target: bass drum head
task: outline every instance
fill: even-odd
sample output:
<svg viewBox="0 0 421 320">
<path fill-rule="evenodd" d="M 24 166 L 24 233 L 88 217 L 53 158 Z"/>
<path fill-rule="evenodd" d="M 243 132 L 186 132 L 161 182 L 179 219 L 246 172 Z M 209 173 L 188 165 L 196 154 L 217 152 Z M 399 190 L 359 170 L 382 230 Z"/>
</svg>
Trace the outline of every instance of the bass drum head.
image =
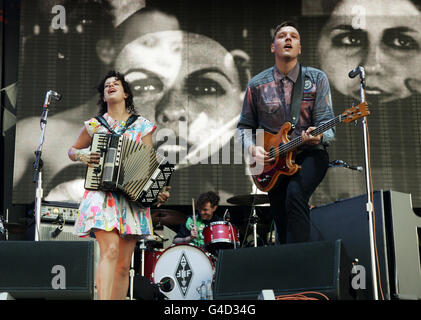
<svg viewBox="0 0 421 320">
<path fill-rule="evenodd" d="M 203 281 L 207 282 L 208 280 L 213 281 L 214 265 L 206 252 L 199 248 L 192 245 L 181 244 L 167 248 L 158 259 L 155 265 L 153 275 L 153 282 L 160 285 L 160 290 L 169 300 L 200 300 L 200 293 L 199 289 Z"/>
</svg>

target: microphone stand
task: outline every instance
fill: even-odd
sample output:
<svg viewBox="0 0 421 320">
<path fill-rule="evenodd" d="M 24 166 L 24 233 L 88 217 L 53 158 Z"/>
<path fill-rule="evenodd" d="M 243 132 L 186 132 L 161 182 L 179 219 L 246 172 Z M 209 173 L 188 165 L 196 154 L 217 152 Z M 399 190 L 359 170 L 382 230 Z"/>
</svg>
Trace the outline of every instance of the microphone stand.
<svg viewBox="0 0 421 320">
<path fill-rule="evenodd" d="M 368 130 L 367 125 L 367 119 L 365 116 L 362 121 L 363 125 L 364 150 L 365 158 L 365 173 L 367 196 L 366 210 L 368 211 L 369 228 L 370 250 L 371 260 L 372 286 L 373 285 L 374 300 L 378 300 L 378 291 L 377 276 L 375 254 L 375 246 L 373 218 L 373 205 L 371 195 L 372 193 L 370 181 L 369 167 L 368 150 L 368 138 L 367 134 Z M 363 67 L 360 66 L 350 72 L 349 76 L 352 78 L 356 76 L 355 71 L 357 69 L 360 77 L 360 97 L 361 103 L 366 102 L 365 87 L 365 71 Z"/>
<path fill-rule="evenodd" d="M 257 247 L 257 224 L 259 220 L 259 219 L 256 213 L 256 209 L 254 204 L 253 203 L 252 210 L 252 215 L 253 233 L 253 237 L 254 247 Z"/>
<path fill-rule="evenodd" d="M 50 90 L 46 94 L 43 107 L 43 112 L 41 116 L 40 124 L 41 128 L 41 132 L 40 141 L 37 149 L 35 153 L 36 158 L 34 164 L 33 182 L 36 183 L 35 208 L 35 241 L 40 241 L 40 226 L 41 204 L 43 195 L 42 180 L 42 172 L 43 162 L 41 158 L 44 139 L 47 121 L 48 110 L 51 100 L 52 94 L 56 100 L 60 100 L 60 96 L 56 93 Z"/>
<path fill-rule="evenodd" d="M 231 231 L 231 235 L 234 247 L 234 249 L 237 249 L 236 239 L 235 238 L 234 229 L 230 221 L 230 212 L 229 214 L 228 210 L 227 208 L 224 214 L 223 219 L 228 226 Z"/>
</svg>

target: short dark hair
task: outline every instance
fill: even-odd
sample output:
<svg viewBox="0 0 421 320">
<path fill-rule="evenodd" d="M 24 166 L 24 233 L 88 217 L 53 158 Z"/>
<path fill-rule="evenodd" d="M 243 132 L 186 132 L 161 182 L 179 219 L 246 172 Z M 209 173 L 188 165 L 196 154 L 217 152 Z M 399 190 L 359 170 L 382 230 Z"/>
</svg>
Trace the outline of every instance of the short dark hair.
<svg viewBox="0 0 421 320">
<path fill-rule="evenodd" d="M 220 198 L 216 193 L 212 191 L 208 191 L 208 192 L 200 194 L 198 200 L 196 201 L 196 205 L 199 210 L 203 208 L 204 205 L 208 202 L 210 202 L 212 208 L 213 207 L 219 204 Z"/>
<path fill-rule="evenodd" d="M 126 109 L 130 113 L 135 114 L 135 110 L 133 100 L 133 96 L 132 91 L 129 84 L 125 79 L 125 75 L 114 70 L 110 70 L 101 81 L 98 86 L 97 89 L 100 95 L 100 98 L 97 103 L 99 106 L 99 111 L 98 115 L 104 115 L 107 111 L 107 104 L 104 100 L 104 93 L 105 81 L 109 78 L 114 77 L 122 82 L 123 87 L 124 91 L 128 96 L 125 100 Z"/>
<path fill-rule="evenodd" d="M 272 44 L 275 41 L 276 35 L 279 31 L 281 28 L 289 26 L 293 27 L 299 32 L 298 24 L 296 22 L 289 20 L 283 22 L 277 26 L 276 27 L 274 33 L 272 37 Z"/>
</svg>

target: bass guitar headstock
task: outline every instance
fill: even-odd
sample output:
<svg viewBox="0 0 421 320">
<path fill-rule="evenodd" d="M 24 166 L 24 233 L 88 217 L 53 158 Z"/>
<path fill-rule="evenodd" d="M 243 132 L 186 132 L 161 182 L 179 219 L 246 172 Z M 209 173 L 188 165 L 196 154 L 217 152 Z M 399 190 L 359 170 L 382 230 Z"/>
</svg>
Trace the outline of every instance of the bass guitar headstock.
<svg viewBox="0 0 421 320">
<path fill-rule="evenodd" d="M 370 115 L 370 111 L 369 111 L 367 102 L 363 102 L 358 105 L 345 110 L 341 115 L 341 120 L 346 123 L 351 122 L 364 117 Z"/>
</svg>

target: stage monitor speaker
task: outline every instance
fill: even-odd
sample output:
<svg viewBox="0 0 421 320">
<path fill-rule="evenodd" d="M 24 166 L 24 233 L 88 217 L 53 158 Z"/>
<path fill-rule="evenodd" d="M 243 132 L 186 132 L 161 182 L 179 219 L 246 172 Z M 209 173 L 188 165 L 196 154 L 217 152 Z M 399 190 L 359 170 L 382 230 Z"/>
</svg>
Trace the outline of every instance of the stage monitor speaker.
<svg viewBox="0 0 421 320">
<path fill-rule="evenodd" d="M 388 212 L 387 226 L 388 250 L 389 253 L 388 258 L 391 289 L 392 294 L 394 298 L 403 299 L 421 299 L 421 217 L 417 216 L 412 207 L 412 202 L 411 195 L 394 191 L 386 191 L 384 194 L 386 212 Z"/>
<path fill-rule="evenodd" d="M 263 247 L 256 247 L 237 249 L 228 249 L 219 251 L 214 290 L 214 300 L 247 299 L 257 299 L 262 290 L 270 289 L 278 296 L 308 292 L 314 293 L 305 295 L 318 299 L 341 299 L 345 300 L 352 299 L 352 292 L 350 288 L 351 262 L 344 251 L 341 240 L 329 241 L 302 243 Z"/>
<path fill-rule="evenodd" d="M 416 215 L 412 209 L 411 195 L 393 191 L 380 191 L 373 192 L 373 201 L 377 255 L 375 259 L 379 263 L 376 267 L 376 275 L 378 279 L 378 299 L 421 299 L 421 262 L 420 255 L 421 218 Z M 345 199 L 311 209 L 312 235 L 312 241 L 327 241 L 337 239 L 342 239 L 343 245 L 352 260 L 357 258 L 360 266 L 364 267 L 365 273 L 365 287 L 357 291 L 360 299 L 372 300 L 374 296 L 371 262 L 368 215 L 366 209 L 367 195 L 363 195 Z"/>
<path fill-rule="evenodd" d="M 0 245 L 0 292 L 7 292 L 17 299 L 94 299 L 93 265 L 94 247 L 94 241 L 2 241 Z"/>
</svg>

